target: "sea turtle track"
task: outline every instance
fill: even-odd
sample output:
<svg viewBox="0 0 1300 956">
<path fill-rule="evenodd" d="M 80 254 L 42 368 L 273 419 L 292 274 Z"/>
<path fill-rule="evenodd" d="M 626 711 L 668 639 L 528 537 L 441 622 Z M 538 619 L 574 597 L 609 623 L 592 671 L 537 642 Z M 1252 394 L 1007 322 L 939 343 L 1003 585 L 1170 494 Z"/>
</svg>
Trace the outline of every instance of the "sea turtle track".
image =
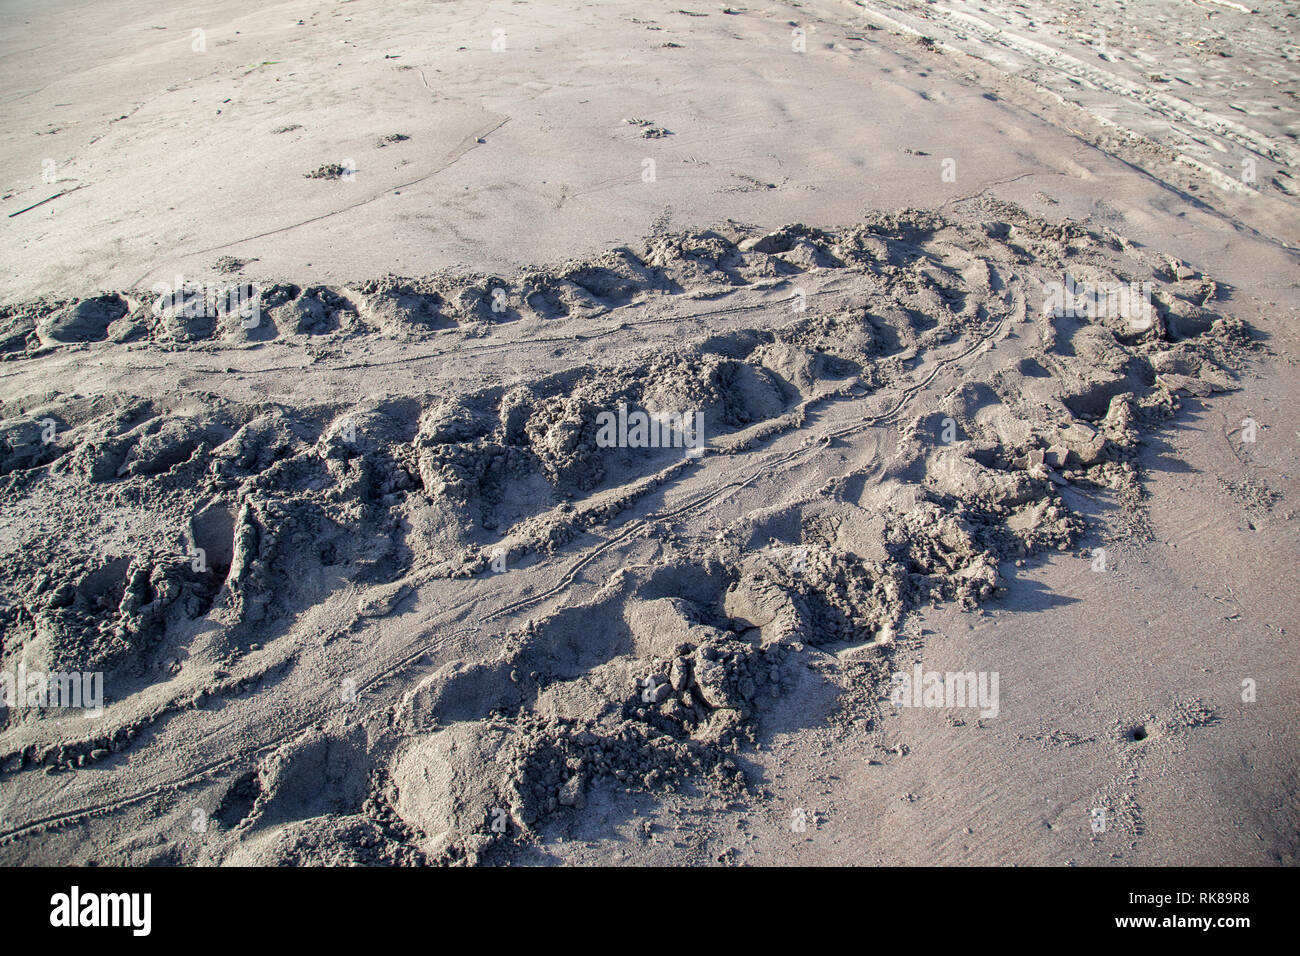
<svg viewBox="0 0 1300 956">
<path fill-rule="evenodd" d="M 641 606 L 658 570 L 597 590 L 607 631 L 578 663 L 539 669 L 535 690 L 511 689 L 512 660 L 542 661 L 573 613 L 588 613 L 587 592 L 504 636 L 484 628 L 565 594 L 588 568 L 726 500 L 748 495 L 728 524 L 748 545 L 699 546 L 667 567 L 700 582 L 688 613 L 715 629 L 675 666 L 719 681 L 701 647 L 745 672 L 760 659 L 734 642 L 739 634 L 759 649 L 826 640 L 877 641 L 918 600 L 980 601 L 996 587 L 999 558 L 1069 544 L 1080 528 L 1056 493 L 1062 482 L 1113 490 L 1134 484 L 1130 459 L 1143 423 L 1172 410 L 1178 390 L 1227 388 L 1250 336 L 1211 308 L 1212 282 L 1183 275 L 1076 225 L 1051 225 L 995 204 L 970 224 L 914 213 L 831 233 L 798 227 L 736 241 L 708 232 L 635 257 L 618 250 L 614 262 L 660 263 L 657 282 L 719 295 L 774 272 L 830 306 L 791 311 L 786 298 L 710 311 L 735 322 L 699 331 L 696 315 L 674 313 L 642 321 L 683 327 L 683 342 L 641 358 L 554 370 L 554 356 L 528 350 L 630 328 L 634 320 L 548 339 L 463 344 L 486 351 L 517 349 L 517 383 L 291 407 L 206 397 L 9 395 L 0 427 L 3 521 L 23 539 L 23 502 L 72 529 L 79 506 L 59 490 L 76 485 L 93 508 L 128 512 L 139 572 L 164 556 L 194 516 L 222 507 L 233 537 L 215 601 L 188 605 L 182 568 L 158 577 L 172 603 L 137 620 L 140 602 L 113 591 L 121 547 L 107 530 L 50 558 L 37 549 L 9 569 L 3 613 L 20 609 L 3 651 L 53 654 L 49 661 L 112 662 L 131 699 L 148 700 L 178 649 L 215 670 L 235 671 L 257 646 L 295 640 L 292 617 L 317 610 L 325 638 L 318 653 L 283 656 L 289 676 L 316 665 L 335 677 L 365 657 L 366 706 L 348 720 L 368 725 L 399 704 L 409 668 L 428 660 L 432 705 L 475 721 L 589 673 L 662 666 L 615 614 Z M 0 842 L 120 810 L 268 759 L 335 718 L 328 684 L 297 698 L 296 715 L 267 734 L 255 682 L 227 700 L 245 743 L 186 772 L 71 809 L 40 813 L 0 833 Z M 663 408 L 702 407 L 717 426 L 700 458 L 603 449 L 594 442 L 592 416 L 618 403 Z M 1121 315 L 1032 314 L 1031 300 L 1063 269 L 1090 283 L 1155 277 L 1155 321 L 1137 331 Z M 742 705 L 728 685 L 683 681 L 668 725 L 714 754 L 715 717 Z M 42 723 L 8 714 L 6 750 L 41 756 L 4 763 L 4 781 L 58 765 L 65 740 L 28 750 Z M 757 538 L 765 522 L 782 527 L 784 546 L 819 548 L 813 575 L 794 580 Z M 865 471 L 857 436 L 885 424 L 896 447 L 846 492 Z M 145 776 L 172 729 L 160 723 L 132 756 L 133 774 Z M 59 422 L 57 446 L 31 458 L 30 429 L 45 414 Z M 539 559 L 506 575 L 483 574 L 495 547 Z M 794 473 L 819 473 L 829 493 L 794 492 Z M 631 701 L 622 734 L 661 720 Z M 61 348 L 41 346 L 12 361 L 37 369 Z M 650 493 L 664 496 L 658 509 L 613 526 Z M 519 722 L 519 746 L 557 731 Z M 355 758 L 379 771 L 393 741 Z M 44 562 L 52 580 L 34 589 L 28 571 Z M 420 366 L 428 352 L 393 358 L 389 367 Z M 588 545 L 578 535 L 603 524 L 613 530 Z M 539 585 L 555 558 L 568 559 L 558 577 Z M 452 644 L 463 664 L 444 674 Z M 756 511 L 759 486 L 775 493 Z M 375 367 L 344 362 L 335 373 Z M 886 524 L 865 534 L 867 515 Z M 591 281 L 579 266 L 559 270 Z"/>
</svg>

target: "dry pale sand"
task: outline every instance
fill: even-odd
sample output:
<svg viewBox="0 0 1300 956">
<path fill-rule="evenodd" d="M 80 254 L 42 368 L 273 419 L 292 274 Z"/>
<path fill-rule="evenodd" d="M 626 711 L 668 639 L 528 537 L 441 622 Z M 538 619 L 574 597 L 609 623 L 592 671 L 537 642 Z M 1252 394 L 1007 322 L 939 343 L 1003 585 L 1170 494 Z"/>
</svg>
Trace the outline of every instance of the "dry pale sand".
<svg viewBox="0 0 1300 956">
<path fill-rule="evenodd" d="M 526 3 L 78 3 L 20 0 L 0 10 L 4 224 L 0 291 L 0 674 L 102 674 L 103 714 L 16 702 L 0 710 L 0 860 L 9 864 L 355 863 L 1265 865 L 1297 861 L 1297 502 L 1300 15 L 1288 5 L 1178 0 L 1095 4 L 813 0 L 748 6 Z M 605 447 L 602 412 L 701 412 L 703 449 Z M 916 669 L 997 680 L 992 707 L 900 706 L 895 677 Z M 257 290 L 256 323 L 230 299 Z"/>
</svg>

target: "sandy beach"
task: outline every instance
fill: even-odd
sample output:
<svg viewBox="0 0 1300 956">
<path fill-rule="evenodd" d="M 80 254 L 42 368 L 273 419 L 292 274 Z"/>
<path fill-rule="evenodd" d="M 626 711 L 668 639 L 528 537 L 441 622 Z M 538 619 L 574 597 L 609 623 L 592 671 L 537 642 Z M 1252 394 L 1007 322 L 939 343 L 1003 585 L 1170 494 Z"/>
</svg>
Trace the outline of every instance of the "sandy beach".
<svg viewBox="0 0 1300 956">
<path fill-rule="evenodd" d="M 1300 427 L 1300 10 L 1281 3 L 843 0 L 673 7 L 622 2 L 33 2 L 0 9 L 4 160 L 0 199 L 0 862 L 10 865 L 1292 866 L 1299 852 Z"/>
</svg>

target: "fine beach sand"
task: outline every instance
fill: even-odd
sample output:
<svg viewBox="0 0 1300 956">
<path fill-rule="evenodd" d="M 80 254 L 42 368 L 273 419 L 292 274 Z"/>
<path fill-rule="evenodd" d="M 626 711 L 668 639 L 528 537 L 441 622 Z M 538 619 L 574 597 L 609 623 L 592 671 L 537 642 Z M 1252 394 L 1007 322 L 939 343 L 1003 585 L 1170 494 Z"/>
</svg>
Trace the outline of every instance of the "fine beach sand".
<svg viewBox="0 0 1300 956">
<path fill-rule="evenodd" d="M 1179 0 L 1085 4 L 814 0 L 749 6 L 533 3 L 97 3 L 20 2 L 0 10 L 4 144 L 0 306 L 0 673 L 102 673 L 104 711 L 0 707 L 0 862 L 40 864 L 1287 865 L 1300 853 L 1297 487 L 1300 14 L 1286 5 Z M 605 446 L 600 415 L 620 410 L 701 414 L 704 448 Z M 920 673 L 996 675 L 996 707 L 901 706 L 893 677 Z"/>
</svg>

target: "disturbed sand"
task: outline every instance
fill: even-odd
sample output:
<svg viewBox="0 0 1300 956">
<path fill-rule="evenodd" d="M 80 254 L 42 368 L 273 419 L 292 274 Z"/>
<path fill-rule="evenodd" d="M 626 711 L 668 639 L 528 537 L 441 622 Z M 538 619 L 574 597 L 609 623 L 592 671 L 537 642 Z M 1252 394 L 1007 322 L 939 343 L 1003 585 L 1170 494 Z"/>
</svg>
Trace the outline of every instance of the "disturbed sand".
<svg viewBox="0 0 1300 956">
<path fill-rule="evenodd" d="M 628 5 L 357 3 L 226 3 L 159 15 L 144 4 L 10 7 L 0 47 L 6 104 L 5 273 L 0 278 L 0 672 L 102 674 L 103 714 L 21 706 L 0 710 L 0 860 L 11 863 L 1293 863 L 1297 852 L 1296 455 L 1296 17 L 1285 8 L 1173 2 L 1127 5 L 830 2 L 649 11 Z M 600 415 L 620 410 L 701 414 L 703 449 L 602 442 Z M 901 706 L 894 677 L 923 672 L 996 675 L 994 707 Z M 41 36 L 63 35 L 61 69 L 41 65 Z"/>
</svg>

